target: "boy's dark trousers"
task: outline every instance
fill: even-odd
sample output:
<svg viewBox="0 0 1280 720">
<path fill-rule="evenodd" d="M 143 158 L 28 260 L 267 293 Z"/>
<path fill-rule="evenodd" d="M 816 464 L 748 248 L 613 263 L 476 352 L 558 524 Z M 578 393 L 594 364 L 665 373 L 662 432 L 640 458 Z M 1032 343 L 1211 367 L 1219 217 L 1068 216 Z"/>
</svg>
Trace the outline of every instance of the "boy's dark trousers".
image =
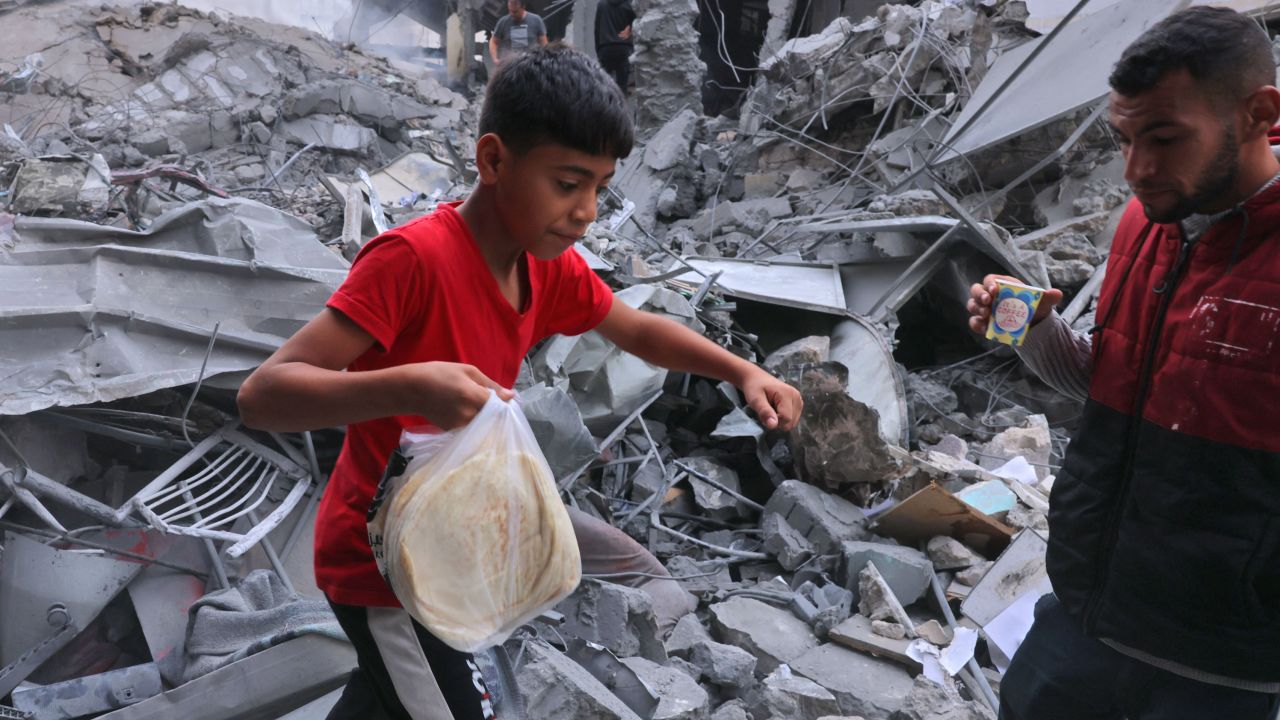
<svg viewBox="0 0 1280 720">
<path fill-rule="evenodd" d="M 597 59 L 601 66 L 615 81 L 625 95 L 628 91 L 630 67 L 630 57 L 633 51 L 632 46 L 625 44 L 615 43 L 597 47 Z"/>
<path fill-rule="evenodd" d="M 1085 636 L 1079 621 L 1067 613 L 1054 595 L 1047 595 L 1036 605 L 1034 626 L 1015 655 L 1001 683 L 1001 720 L 1273 720 L 1280 697 L 1192 680 L 1163 670 L 1123 654 L 1096 639 Z"/>
</svg>

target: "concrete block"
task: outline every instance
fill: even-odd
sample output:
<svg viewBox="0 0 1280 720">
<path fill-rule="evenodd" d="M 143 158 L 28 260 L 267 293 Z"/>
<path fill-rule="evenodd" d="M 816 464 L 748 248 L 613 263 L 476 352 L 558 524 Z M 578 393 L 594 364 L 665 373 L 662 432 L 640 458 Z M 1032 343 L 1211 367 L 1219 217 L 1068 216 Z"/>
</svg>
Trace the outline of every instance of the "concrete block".
<svg viewBox="0 0 1280 720">
<path fill-rule="evenodd" d="M 665 642 L 665 648 L 668 656 L 688 659 L 695 646 L 708 642 L 714 642 L 709 633 L 695 614 L 691 613 L 680 619 Z"/>
<path fill-rule="evenodd" d="M 527 648 L 528 660 L 517 674 L 517 682 L 525 699 L 528 716 L 534 718 L 572 718 L 584 720 L 641 720 L 638 716 L 585 669 L 566 656 L 547 645 L 540 643 L 531 643 Z"/>
<path fill-rule="evenodd" d="M 927 546 L 927 553 L 936 571 L 965 569 L 981 563 L 986 559 L 954 538 L 943 536 L 931 538 Z"/>
<path fill-rule="evenodd" d="M 785 720 L 816 717 L 840 712 L 838 702 L 832 693 L 811 680 L 793 675 L 788 672 L 774 672 L 765 679 L 761 690 L 751 707 L 751 714 L 754 720 L 764 720 L 768 719 Z"/>
<path fill-rule="evenodd" d="M 560 633 L 596 643 L 608 649 L 620 658 L 640 656 L 657 663 L 664 662 L 668 658 L 661 642 L 650 596 L 642 590 L 586 578 L 575 592 L 556 606 L 556 610 L 566 617 Z"/>
<path fill-rule="evenodd" d="M 720 641 L 740 647 L 757 658 L 756 673 L 761 676 L 773 672 L 780 664 L 787 663 L 819 644 L 808 625 L 788 611 L 768 605 L 760 601 L 742 597 L 735 597 L 712 606 L 713 628 Z"/>
<path fill-rule="evenodd" d="M 891 715 L 902 707 L 913 686 L 911 673 L 893 662 L 865 655 L 837 645 L 828 644 L 813 649 L 792 661 L 791 666 L 794 672 L 813 681 L 829 691 L 836 699 L 840 713 L 863 716 L 868 720 L 890 720 Z"/>
<path fill-rule="evenodd" d="M 984 561 L 962 571 L 956 574 L 956 581 L 974 588 L 982 579 L 987 572 L 995 563 L 991 561 Z"/>
<path fill-rule="evenodd" d="M 640 657 L 623 658 L 621 662 L 634 672 L 653 692 L 660 699 L 659 704 L 653 715 L 651 720 L 706 720 L 710 713 L 710 700 L 706 691 L 692 678 L 682 671 L 660 665 Z"/>
<path fill-rule="evenodd" d="M 678 657 L 669 657 L 664 666 L 680 671 L 696 681 L 702 682 L 702 670 L 685 659 Z"/>
<path fill-rule="evenodd" d="M 784 373 L 788 369 L 793 366 L 826 362 L 830 355 L 831 340 L 829 336 L 808 336 L 794 341 L 785 345 L 769 354 L 763 364 L 766 369 L 773 372 Z"/>
<path fill-rule="evenodd" d="M 842 541 L 861 540 L 871 536 L 866 529 L 866 519 L 861 509 L 852 503 L 816 487 L 797 480 L 788 480 L 780 485 L 765 505 L 764 516 L 777 513 L 792 527 L 805 536 L 819 554 L 833 554 L 839 551 Z"/>
<path fill-rule="evenodd" d="M 945 627 L 937 619 L 932 619 L 916 625 L 916 633 L 922 638 L 937 646 L 944 647 L 950 644 L 953 638 L 953 633 L 949 627 Z"/>
<path fill-rule="evenodd" d="M 757 663 L 755 656 L 740 648 L 716 642 L 704 642 L 693 647 L 691 658 L 692 664 L 700 670 L 703 677 L 709 682 L 722 688 L 733 689 L 745 689 L 751 686 L 755 680 L 754 674 Z"/>
<path fill-rule="evenodd" d="M 923 596 L 930 583 L 933 567 L 928 557 L 919 551 L 908 547 L 861 541 L 849 541 L 842 544 L 843 561 L 841 566 L 844 586 L 856 592 L 858 576 L 869 561 L 874 563 L 897 599 L 904 606 L 911 604 Z"/>
<path fill-rule="evenodd" d="M 921 675 L 915 681 L 909 694 L 900 707 L 892 716 L 892 720 L 995 720 L 995 713 L 978 701 L 962 699 L 955 690 L 936 683 Z"/>
<path fill-rule="evenodd" d="M 283 116 L 287 120 L 297 119 L 314 114 L 336 114 L 342 112 L 342 90 L 344 83 L 336 80 L 326 80 L 309 84 L 291 91 L 282 98 L 280 105 Z"/>
<path fill-rule="evenodd" d="M 1024 427 L 1010 428 L 998 434 L 982 448 L 983 455 L 978 463 L 987 470 L 998 468 L 1013 457 L 1022 456 L 1036 468 L 1038 480 L 1043 481 L 1050 471 L 1046 466 L 1051 462 L 1052 442 L 1048 422 L 1044 415 L 1033 415 L 1028 417 Z M 1085 279 L 1092 275 L 1094 266 L 1083 263 L 1089 267 Z"/>
<path fill-rule="evenodd" d="M 690 149 L 698 123 L 699 117 L 692 109 L 686 108 L 664 124 L 644 148 L 643 156 L 644 164 L 654 171 L 661 172 L 669 170 L 690 157 Z"/>
<path fill-rule="evenodd" d="M 860 652 L 896 662 L 914 672 L 920 672 L 921 665 L 908 655 L 908 648 L 911 642 L 904 637 L 894 638 L 887 637 L 876 631 L 876 622 L 862 615 L 855 615 L 829 632 L 830 641 Z"/>
<path fill-rule="evenodd" d="M 694 500 L 709 516 L 723 520 L 746 516 L 751 512 L 748 506 L 728 492 L 716 487 L 716 483 L 741 495 L 741 483 L 737 472 L 707 457 L 687 457 L 677 460 L 680 464 L 703 476 L 710 478 L 712 482 L 708 482 L 691 473 L 688 480 L 694 492 Z"/>
<path fill-rule="evenodd" d="M 744 198 L 748 199 L 772 197 L 785 187 L 786 178 L 780 173 L 774 172 L 772 173 L 749 173 L 744 176 Z"/>
<path fill-rule="evenodd" d="M 889 620 L 905 628 L 907 636 L 915 637 L 913 621 L 899 602 L 873 562 L 868 562 L 859 575 L 859 612 L 873 620 Z"/>
<path fill-rule="evenodd" d="M 891 640 L 902 640 L 906 638 L 906 629 L 903 625 L 893 622 L 882 620 L 874 620 L 871 624 L 872 633 L 883 638 Z"/>
<path fill-rule="evenodd" d="M 787 181 L 786 188 L 792 192 L 801 192 L 813 189 L 819 186 L 824 179 L 824 174 L 820 172 L 807 168 L 798 168 L 792 172 Z"/>
<path fill-rule="evenodd" d="M 377 134 L 371 129 L 357 125 L 341 124 L 332 118 L 314 115 L 284 123 L 282 127 L 284 134 L 292 141 L 304 144 L 314 143 L 322 147 L 336 151 L 360 154 L 368 152 L 376 144 Z"/>
<path fill-rule="evenodd" d="M 783 568 L 790 571 L 795 569 L 815 555 L 814 546 L 779 514 L 769 514 L 764 517 L 761 527 L 764 538 L 763 549 L 774 556 Z"/>
<path fill-rule="evenodd" d="M 724 703 L 717 708 L 711 715 L 709 720 L 752 720 L 751 716 L 748 714 L 745 703 L 739 699 L 735 699 Z"/>
</svg>

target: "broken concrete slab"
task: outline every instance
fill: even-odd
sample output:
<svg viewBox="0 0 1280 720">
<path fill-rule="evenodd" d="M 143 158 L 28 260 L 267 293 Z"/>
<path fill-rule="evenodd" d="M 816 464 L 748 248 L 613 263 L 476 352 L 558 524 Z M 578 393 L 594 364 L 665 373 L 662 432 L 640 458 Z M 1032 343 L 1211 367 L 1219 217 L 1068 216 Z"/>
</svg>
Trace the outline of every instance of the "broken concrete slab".
<svg viewBox="0 0 1280 720">
<path fill-rule="evenodd" d="M 757 657 L 756 674 L 762 676 L 773 672 L 780 664 L 787 663 L 817 645 L 818 641 L 808 626 L 788 611 L 771 606 L 758 600 L 742 597 L 733 597 L 726 601 L 711 606 L 712 624 L 715 634 L 722 642 L 742 648 Z"/>
<path fill-rule="evenodd" d="M 810 679 L 829 691 L 836 699 L 840 712 L 849 715 L 860 715 L 869 720 L 890 720 L 892 714 L 903 706 L 913 686 L 912 674 L 897 664 L 890 661 L 865 655 L 838 645 L 828 644 L 811 650 L 789 663 L 796 674 Z"/>
<path fill-rule="evenodd" d="M 685 673 L 673 668 L 663 666 L 641 657 L 622 658 L 621 662 L 633 671 L 644 684 L 648 686 L 659 699 L 659 704 L 652 716 L 652 720 L 706 720 L 710 712 L 710 700 L 708 694 L 695 680 Z"/>
<path fill-rule="evenodd" d="M 745 703 L 739 699 L 733 699 L 719 706 L 711 715 L 709 720 L 753 720 L 747 711 Z"/>
<path fill-rule="evenodd" d="M 994 470 L 1013 458 L 1021 456 L 1035 467 L 1038 480 L 1042 481 L 1048 476 L 1052 455 L 1052 439 L 1048 421 L 1044 415 L 1031 415 L 1022 427 L 1008 428 L 997 435 L 988 443 L 979 449 L 979 465 L 988 470 Z"/>
<path fill-rule="evenodd" d="M 668 171 L 679 163 L 688 159 L 694 134 L 701 117 L 691 109 L 685 108 L 665 123 L 661 128 L 645 145 L 643 152 L 644 163 L 651 170 L 657 172 Z"/>
<path fill-rule="evenodd" d="M 650 595 L 643 590 L 587 578 L 574 592 L 555 608 L 565 616 L 563 631 L 568 634 L 603 646 L 621 658 L 640 656 L 657 663 L 665 662 L 667 656 L 661 641 Z"/>
<path fill-rule="evenodd" d="M 695 215 L 692 219 L 681 223 L 689 228 L 699 237 L 707 237 L 713 234 L 738 230 L 751 235 L 762 233 L 772 220 L 789 216 L 794 212 L 787 197 L 774 197 L 728 202 L 719 202 Z"/>
<path fill-rule="evenodd" d="M 641 720 L 638 716 L 584 668 L 563 654 L 543 642 L 534 642 L 527 645 L 528 661 L 517 671 L 517 682 L 525 698 L 527 714 L 536 718 L 588 718 L 592 720 Z"/>
<path fill-rule="evenodd" d="M 282 126 L 283 132 L 293 141 L 304 145 L 313 143 L 330 150 L 354 154 L 366 154 L 375 146 L 377 137 L 374 131 L 366 127 L 339 122 L 338 116 L 327 116 L 314 115 L 286 122 Z"/>
<path fill-rule="evenodd" d="M 678 466 L 690 473 L 687 480 L 693 489 L 695 502 L 710 517 L 726 520 L 747 515 L 750 511 L 749 505 L 741 500 L 741 482 L 737 472 L 710 458 L 700 456 L 677 459 Z"/>
<path fill-rule="evenodd" d="M 714 642 L 706 628 L 695 614 L 690 613 L 679 620 L 666 640 L 664 646 L 669 657 L 678 657 L 688 660 L 696 646 L 707 642 Z"/>
<path fill-rule="evenodd" d="M 805 365 L 822 363 L 828 360 L 831 348 L 831 338 L 827 336 L 808 336 L 794 341 L 785 345 L 770 353 L 763 363 L 765 369 L 775 373 L 785 375 L 791 368 Z"/>
<path fill-rule="evenodd" d="M 874 621 L 878 620 L 891 621 L 902 627 L 906 637 L 915 637 L 913 621 L 907 613 L 879 572 L 874 562 L 869 562 L 858 576 L 859 604 L 859 612 Z M 877 628 L 873 625 L 873 630 Z"/>
<path fill-rule="evenodd" d="M 991 709 L 975 700 L 964 700 L 952 687 L 941 685 L 921 675 L 915 680 L 910 692 L 898 710 L 893 713 L 890 720 L 995 720 L 996 716 Z"/>
<path fill-rule="evenodd" d="M 757 661 L 752 654 L 736 646 L 709 641 L 694 645 L 691 655 L 691 663 L 700 670 L 703 677 L 712 684 L 725 689 L 734 690 L 746 689 L 754 684 Z"/>
<path fill-rule="evenodd" d="M 959 541 L 947 536 L 938 536 L 928 541 L 927 552 L 935 570 L 939 571 L 964 569 L 982 563 L 985 559 Z"/>
<path fill-rule="evenodd" d="M 914 673 L 922 671 L 921 665 L 908 654 L 908 647 L 912 641 L 904 637 L 898 638 L 887 637 L 873 630 L 873 621 L 859 613 L 832 629 L 829 634 L 829 639 L 834 642 L 860 652 L 894 661 L 906 667 Z"/>
<path fill-rule="evenodd" d="M 873 562 L 898 600 L 903 605 L 910 605 L 923 596 L 931 581 L 933 567 L 928 557 L 914 548 L 864 541 L 847 541 L 841 547 L 843 556 L 842 565 L 842 584 L 851 590 L 857 589 L 859 575 L 869 562 Z"/>
<path fill-rule="evenodd" d="M 776 515 L 790 526 L 803 535 L 819 554 L 831 554 L 839 552 L 842 542 L 867 539 L 870 535 L 866 528 L 867 520 L 862 510 L 851 502 L 807 483 L 796 480 L 787 480 L 780 485 L 766 503 L 763 515 L 766 519 L 771 515 Z"/>
<path fill-rule="evenodd" d="M 942 647 L 949 645 L 952 641 L 954 636 L 950 628 L 945 627 L 935 619 L 931 619 L 925 622 L 917 624 L 916 629 L 917 635 L 935 645 Z"/>
<path fill-rule="evenodd" d="M 635 41 L 635 53 L 630 57 L 636 85 L 645 89 L 644 102 L 638 103 L 636 121 L 640 128 L 656 127 L 689 105 L 700 111 L 701 84 L 707 68 L 699 55 L 698 30 L 699 9 L 693 0 L 653 0 L 636 8 L 640 15 L 632 25 Z"/>
<path fill-rule="evenodd" d="M 757 720 L 786 720 L 816 717 L 840 712 L 839 704 L 831 692 L 809 679 L 794 675 L 789 671 L 778 670 L 764 679 L 761 690 L 751 705 L 751 716 Z"/>
<path fill-rule="evenodd" d="M 763 546 L 764 550 L 774 556 L 782 567 L 787 570 L 794 570 L 816 555 L 814 547 L 807 538 L 792 526 L 780 514 L 766 514 L 761 525 L 764 541 Z"/>
</svg>

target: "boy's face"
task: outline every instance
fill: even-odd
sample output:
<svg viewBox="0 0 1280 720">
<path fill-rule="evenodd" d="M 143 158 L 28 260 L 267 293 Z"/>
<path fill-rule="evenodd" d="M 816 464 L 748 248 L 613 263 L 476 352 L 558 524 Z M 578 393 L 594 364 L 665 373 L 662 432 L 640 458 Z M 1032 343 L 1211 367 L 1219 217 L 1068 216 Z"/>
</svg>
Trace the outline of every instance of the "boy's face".
<svg viewBox="0 0 1280 720">
<path fill-rule="evenodd" d="M 612 156 L 593 155 L 555 144 L 541 144 L 520 155 L 503 146 L 494 186 L 499 214 L 504 226 L 518 246 L 542 261 L 554 259 L 583 237 L 596 217 L 598 197 L 607 187 L 615 171 L 616 161 Z"/>
</svg>

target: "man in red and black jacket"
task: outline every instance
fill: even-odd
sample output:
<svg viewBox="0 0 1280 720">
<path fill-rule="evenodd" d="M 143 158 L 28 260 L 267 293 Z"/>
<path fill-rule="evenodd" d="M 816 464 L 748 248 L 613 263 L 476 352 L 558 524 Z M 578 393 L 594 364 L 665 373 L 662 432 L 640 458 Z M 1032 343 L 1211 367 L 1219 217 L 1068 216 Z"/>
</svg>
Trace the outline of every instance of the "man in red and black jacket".
<svg viewBox="0 0 1280 720">
<path fill-rule="evenodd" d="M 1076 334 L 1053 310 L 1062 293 L 1049 290 L 1019 354 L 1046 382 L 1087 401 L 1051 496 L 1048 565 L 1054 593 L 1038 603 L 1035 623 L 1002 682 L 1001 720 L 1271 720 L 1280 696 L 1280 183 L 1280 165 L 1272 148 L 1280 107 L 1270 41 L 1254 22 L 1229 9 L 1198 7 L 1169 16 L 1128 47 L 1111 76 L 1110 121 L 1125 154 L 1127 179 L 1135 194 L 1114 238 L 1092 333 Z M 994 293 L 993 275 L 972 288 L 970 325 L 984 330 Z"/>
</svg>

